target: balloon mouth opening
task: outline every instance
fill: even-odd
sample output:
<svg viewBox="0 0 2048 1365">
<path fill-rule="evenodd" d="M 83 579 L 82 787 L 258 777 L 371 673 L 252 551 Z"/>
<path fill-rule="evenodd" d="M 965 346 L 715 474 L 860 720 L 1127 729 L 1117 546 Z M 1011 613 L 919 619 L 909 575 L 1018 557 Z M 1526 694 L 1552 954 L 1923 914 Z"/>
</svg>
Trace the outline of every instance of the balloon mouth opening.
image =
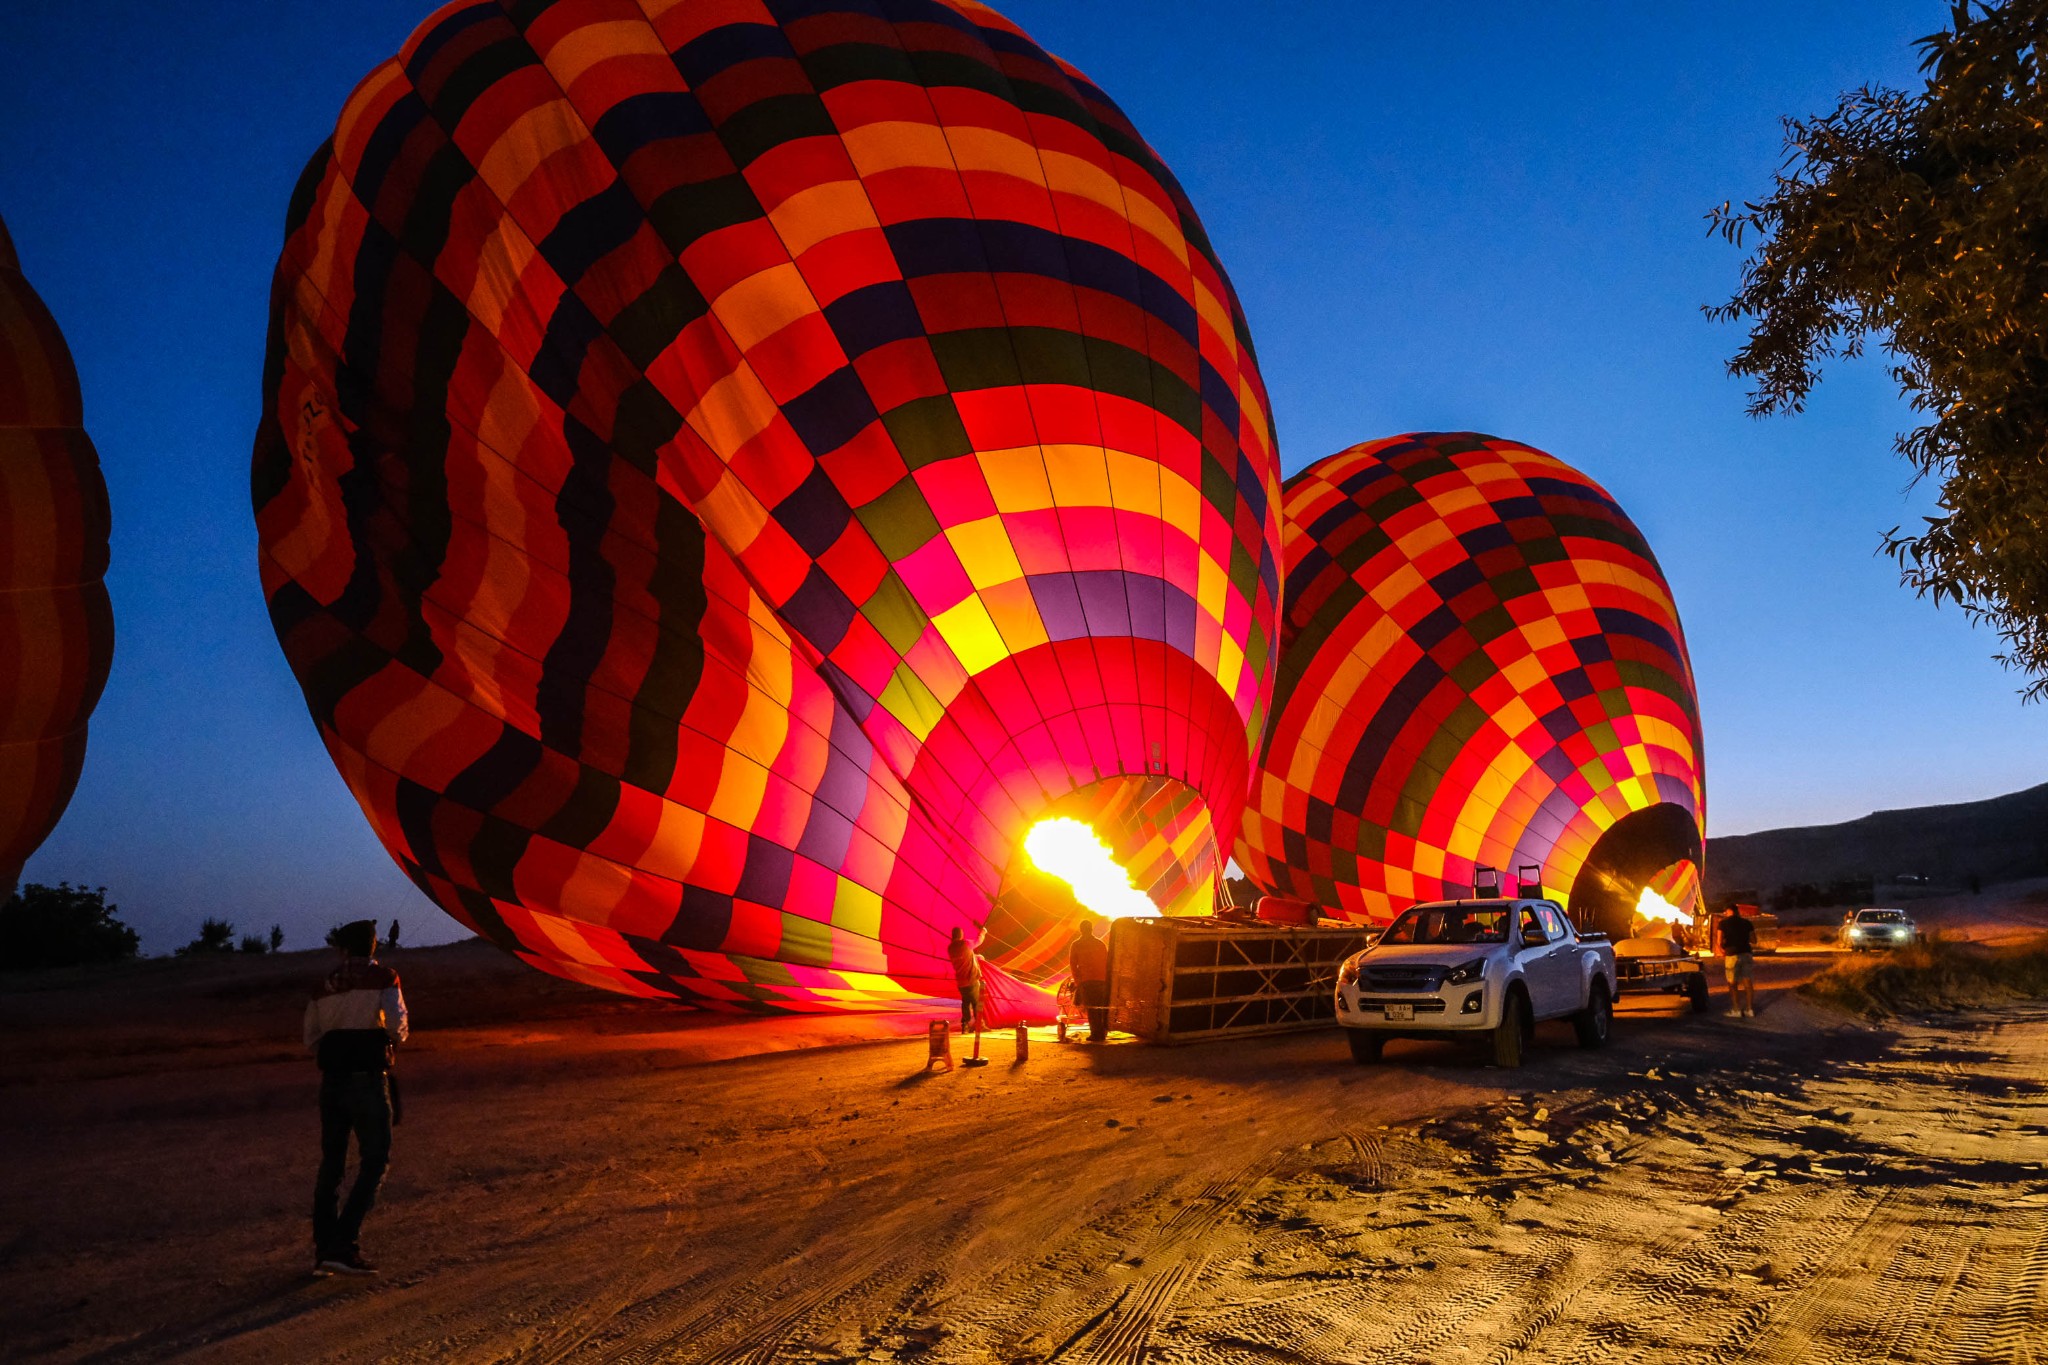
<svg viewBox="0 0 2048 1365">
<path fill-rule="evenodd" d="M 1107 921 L 1142 916 L 1211 913 L 1223 865 L 1208 805 L 1198 790 L 1177 778 L 1133 773 L 1109 777 L 1068 792 L 1033 811 L 1017 838 L 985 925 L 984 955 L 1026 980 L 1046 980 L 1065 972 L 1068 948 L 1081 920 Z"/>
<path fill-rule="evenodd" d="M 1067 816 L 1052 816 L 1036 822 L 1022 841 L 1024 853 L 1038 870 L 1066 885 L 1081 908 L 1105 919 L 1132 918 L 1160 913 L 1151 898 L 1134 886 L 1129 870 L 1116 860 L 1112 850 L 1089 823 Z"/>
<path fill-rule="evenodd" d="M 1703 845 L 1698 824 L 1690 809 L 1667 802 L 1631 812 L 1602 834 L 1574 878 L 1568 903 L 1571 916 L 1583 927 L 1598 929 L 1620 939 L 1629 936 L 1638 924 L 1685 926 L 1686 920 L 1671 915 L 1689 915 L 1699 898 Z"/>
</svg>

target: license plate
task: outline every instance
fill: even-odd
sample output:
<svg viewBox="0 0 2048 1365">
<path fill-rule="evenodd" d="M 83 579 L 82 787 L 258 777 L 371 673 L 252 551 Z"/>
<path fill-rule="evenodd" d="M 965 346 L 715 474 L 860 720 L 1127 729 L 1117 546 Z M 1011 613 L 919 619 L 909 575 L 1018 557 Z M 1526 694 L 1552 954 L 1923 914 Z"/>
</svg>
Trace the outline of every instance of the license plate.
<svg viewBox="0 0 2048 1365">
<path fill-rule="evenodd" d="M 1386 1020 L 1393 1022 L 1408 1022 L 1414 1019 L 1414 1005 L 1410 1003 L 1389 1003 L 1384 1008 Z"/>
</svg>

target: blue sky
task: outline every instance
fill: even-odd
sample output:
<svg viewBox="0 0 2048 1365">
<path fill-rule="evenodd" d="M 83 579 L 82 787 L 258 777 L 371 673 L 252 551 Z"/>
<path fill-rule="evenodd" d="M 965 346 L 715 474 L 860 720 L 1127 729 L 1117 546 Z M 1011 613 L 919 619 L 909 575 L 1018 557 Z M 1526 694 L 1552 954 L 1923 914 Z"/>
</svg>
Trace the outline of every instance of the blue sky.
<svg viewBox="0 0 2048 1365">
<path fill-rule="evenodd" d="M 1991 635 L 1909 596 L 1874 551 L 1881 532 L 1931 508 L 1889 446 L 1909 417 L 1873 363 L 1833 373 L 1804 417 L 1754 422 L 1721 365 L 1741 337 L 1699 315 L 1734 289 L 1740 254 L 1705 234 L 1708 208 L 1762 191 L 1780 156 L 1779 116 L 1820 111 L 1845 87 L 1914 80 L 1912 39 L 1944 24 L 1941 0 L 1817 0 L 1811 3 L 1456 5 L 1010 0 L 1005 11 L 1116 96 L 1189 188 L 1244 299 L 1273 398 L 1287 471 L 1351 443 L 1409 429 L 1475 428 L 1548 448 L 1605 482 L 1646 531 L 1675 586 L 1698 669 L 1708 746 L 1712 834 L 1850 818 L 1874 809 L 1990 796 L 2048 778 L 2048 709 L 2021 707 Z M 23 6 L 0 50 L 0 203 L 25 267 L 71 340 L 113 501 L 117 656 L 76 799 L 25 877 L 105 884 L 154 952 L 181 942 L 211 913 L 309 945 L 336 919 L 400 916 L 411 940 L 460 932 L 409 887 L 375 841 L 324 754 L 262 610 L 247 489 L 269 283 L 289 188 L 353 85 L 428 12 L 423 3 L 214 0 L 202 5 Z"/>
</svg>

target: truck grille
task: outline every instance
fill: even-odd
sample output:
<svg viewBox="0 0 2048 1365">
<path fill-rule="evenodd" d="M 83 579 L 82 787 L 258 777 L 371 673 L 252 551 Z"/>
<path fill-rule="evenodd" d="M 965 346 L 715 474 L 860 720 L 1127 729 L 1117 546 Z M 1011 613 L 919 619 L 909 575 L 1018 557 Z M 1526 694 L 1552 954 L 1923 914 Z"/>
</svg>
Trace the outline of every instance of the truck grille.
<svg viewBox="0 0 2048 1365">
<path fill-rule="evenodd" d="M 1421 964 L 1390 964 L 1379 966 L 1366 965 L 1361 972 L 1362 983 L 1373 990 L 1432 992 L 1439 989 L 1447 969 L 1443 965 Z"/>
</svg>

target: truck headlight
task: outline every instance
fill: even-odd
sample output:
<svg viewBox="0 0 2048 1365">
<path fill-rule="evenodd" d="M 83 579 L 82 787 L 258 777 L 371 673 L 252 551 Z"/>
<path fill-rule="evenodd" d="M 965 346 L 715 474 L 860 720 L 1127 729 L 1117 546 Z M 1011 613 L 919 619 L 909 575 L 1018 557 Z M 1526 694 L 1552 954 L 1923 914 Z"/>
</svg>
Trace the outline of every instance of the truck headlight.
<svg viewBox="0 0 2048 1365">
<path fill-rule="evenodd" d="M 1354 956 L 1347 959 L 1341 964 L 1337 974 L 1337 984 L 1340 988 L 1354 985 L 1361 970 L 1361 956 Z"/>
<path fill-rule="evenodd" d="M 1469 983 L 1481 979 L 1483 974 L 1486 960 L 1482 958 L 1476 958 L 1453 968 L 1446 976 L 1445 982 L 1452 985 Z"/>
</svg>

